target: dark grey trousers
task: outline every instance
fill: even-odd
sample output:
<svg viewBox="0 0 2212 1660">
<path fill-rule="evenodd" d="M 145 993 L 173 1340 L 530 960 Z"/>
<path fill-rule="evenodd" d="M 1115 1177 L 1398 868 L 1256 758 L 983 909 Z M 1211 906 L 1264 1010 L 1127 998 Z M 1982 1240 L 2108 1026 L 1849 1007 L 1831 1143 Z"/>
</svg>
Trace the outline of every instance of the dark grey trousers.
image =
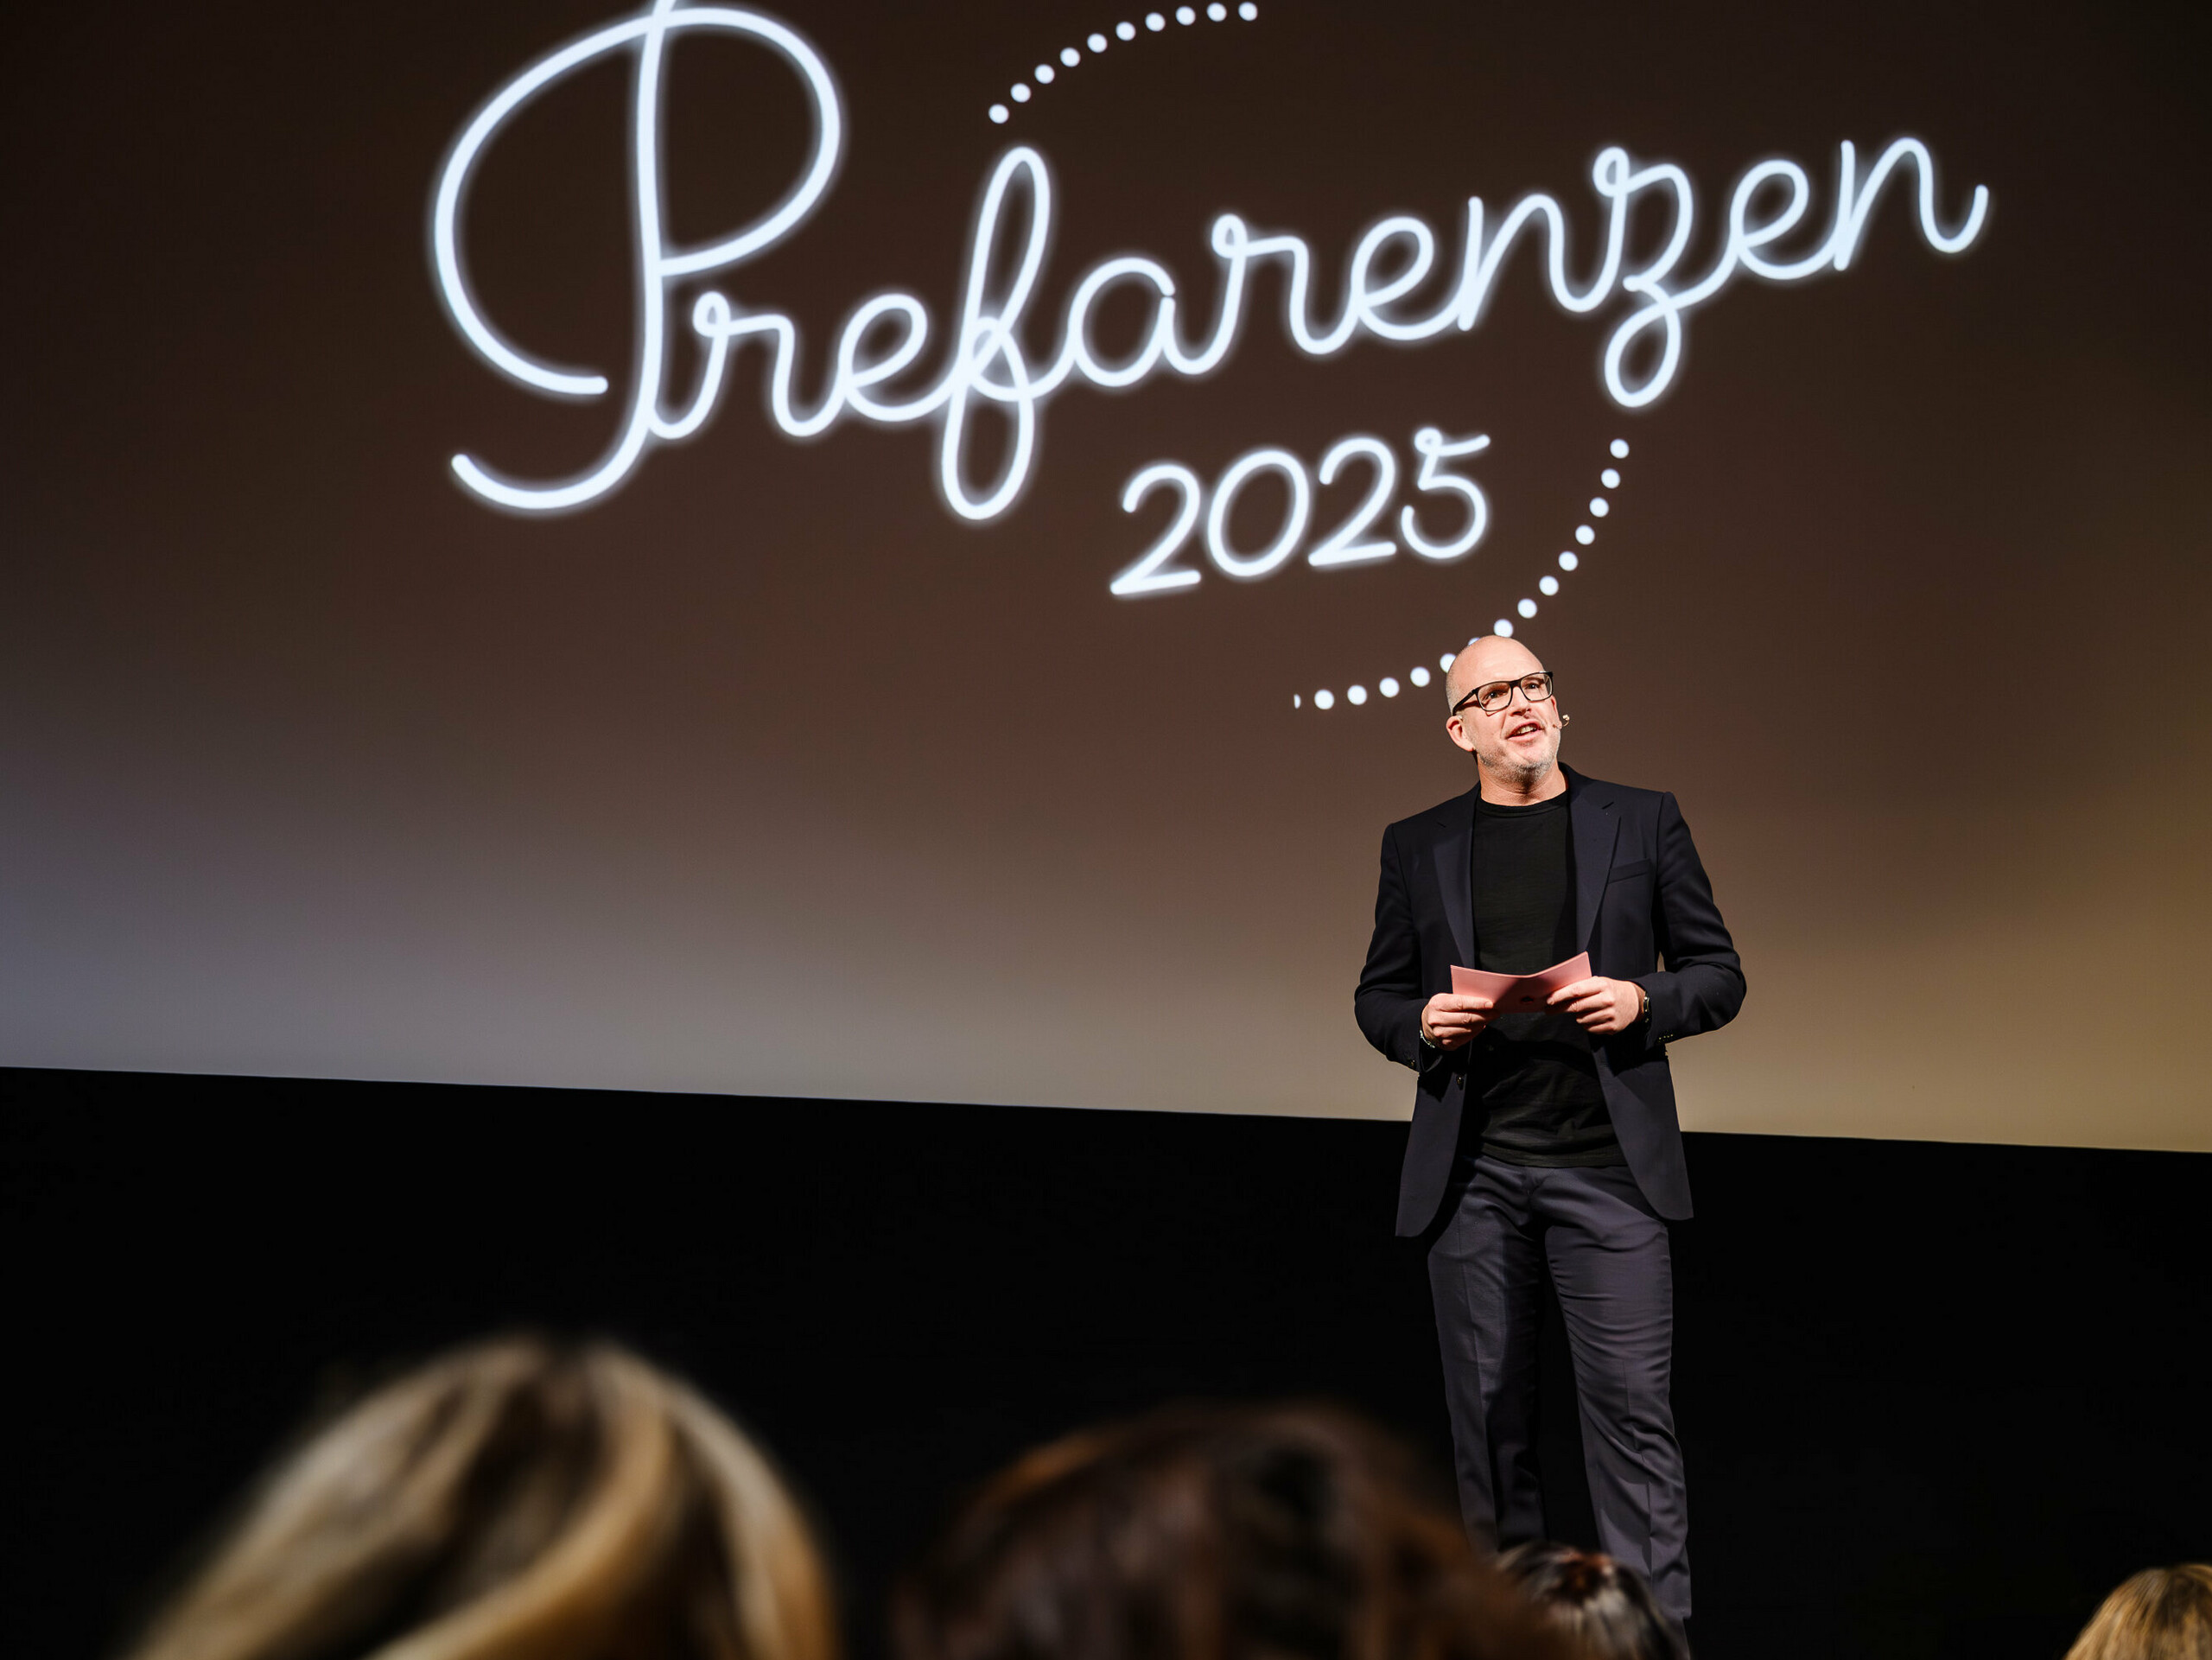
<svg viewBox="0 0 2212 1660">
<path fill-rule="evenodd" d="M 1646 1575 L 1662 1609 L 1679 1621 L 1691 1614 L 1686 1487 L 1671 1408 L 1672 1278 L 1669 1233 L 1624 1167 L 1542 1169 L 1478 1159 L 1452 1187 L 1446 1220 L 1429 1250 L 1428 1263 L 1454 1441 L 1456 1472 L 1464 1517 L 1471 1530 L 1509 1545 L 1546 1536 L 1535 1441 L 1537 1339 L 1547 1266 L 1557 1290 L 1576 1380 L 1587 1483 L 1603 1549 Z"/>
</svg>

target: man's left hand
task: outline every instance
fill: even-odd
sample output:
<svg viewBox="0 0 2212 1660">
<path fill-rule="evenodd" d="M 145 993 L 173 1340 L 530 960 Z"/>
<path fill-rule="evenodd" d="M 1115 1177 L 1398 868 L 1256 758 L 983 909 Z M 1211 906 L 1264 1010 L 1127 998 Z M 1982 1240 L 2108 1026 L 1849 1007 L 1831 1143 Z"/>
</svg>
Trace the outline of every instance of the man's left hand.
<svg viewBox="0 0 2212 1660">
<path fill-rule="evenodd" d="M 1564 1005 L 1585 1030 L 1593 1035 L 1611 1035 L 1626 1030 L 1638 1021 L 1644 1007 L 1642 989 L 1633 982 L 1595 976 L 1568 984 L 1554 993 L 1548 1001 L 1554 1008 Z"/>
</svg>

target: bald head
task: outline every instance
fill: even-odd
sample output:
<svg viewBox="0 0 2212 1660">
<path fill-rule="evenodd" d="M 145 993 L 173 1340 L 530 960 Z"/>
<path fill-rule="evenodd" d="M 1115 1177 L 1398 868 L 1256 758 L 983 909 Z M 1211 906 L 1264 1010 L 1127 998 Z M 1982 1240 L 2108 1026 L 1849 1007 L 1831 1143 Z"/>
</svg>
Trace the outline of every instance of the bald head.
<svg viewBox="0 0 2212 1660">
<path fill-rule="evenodd" d="M 1544 666 L 1529 648 L 1517 640 L 1493 634 L 1477 638 L 1458 654 L 1446 677 L 1445 686 L 1447 710 L 1478 685 L 1496 681 L 1515 679 Z"/>
<path fill-rule="evenodd" d="M 1481 687 L 1505 683 L 1512 688 L 1494 709 L 1475 703 L 1446 715 L 1446 730 L 1454 743 L 1477 760 L 1485 800 L 1525 803 L 1550 797 L 1566 787 L 1556 766 L 1564 724 L 1545 665 L 1525 645 L 1508 637 L 1492 635 L 1472 639 L 1454 659 L 1445 677 L 1448 710 Z"/>
</svg>

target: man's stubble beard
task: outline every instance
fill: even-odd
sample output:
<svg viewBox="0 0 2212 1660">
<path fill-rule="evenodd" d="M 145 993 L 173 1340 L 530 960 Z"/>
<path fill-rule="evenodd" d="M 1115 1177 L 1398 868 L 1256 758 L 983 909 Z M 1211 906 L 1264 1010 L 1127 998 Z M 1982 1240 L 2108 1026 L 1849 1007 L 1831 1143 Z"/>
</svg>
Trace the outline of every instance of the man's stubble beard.
<svg viewBox="0 0 2212 1660">
<path fill-rule="evenodd" d="M 1493 773 L 1520 793 L 1529 793 L 1541 784 L 1557 765 L 1557 747 L 1555 743 L 1549 754 L 1540 760 L 1523 760 L 1508 753 L 1488 760 L 1486 764 Z"/>
</svg>

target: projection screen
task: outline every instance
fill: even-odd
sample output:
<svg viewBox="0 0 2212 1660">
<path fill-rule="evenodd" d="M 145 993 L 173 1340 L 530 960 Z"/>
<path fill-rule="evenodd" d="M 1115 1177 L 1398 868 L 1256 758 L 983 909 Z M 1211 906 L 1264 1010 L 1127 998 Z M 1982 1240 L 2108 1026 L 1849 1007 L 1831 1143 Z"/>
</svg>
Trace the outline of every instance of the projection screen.
<svg viewBox="0 0 2212 1660">
<path fill-rule="evenodd" d="M 1382 826 L 1472 784 L 1443 730 L 1442 665 L 1471 637 L 1511 629 L 1557 672 L 1573 767 L 1677 794 L 1743 951 L 1751 993 L 1735 1025 L 1673 1052 L 1688 1129 L 2178 1148 L 2212 1146 L 2198 1048 L 2212 901 L 2205 852 L 2212 403 L 2203 329 L 2205 115 L 2192 54 L 2125 7 L 1322 4 L 658 4 L 626 12 L 586 0 L 238 7 L 51 9 L 16 20 L 9 127 L 6 604 L 0 607 L 0 1059 L 8 1064 L 1344 1116 L 1403 1116 L 1410 1078 L 1368 1049 L 1351 1020 Z"/>
</svg>

